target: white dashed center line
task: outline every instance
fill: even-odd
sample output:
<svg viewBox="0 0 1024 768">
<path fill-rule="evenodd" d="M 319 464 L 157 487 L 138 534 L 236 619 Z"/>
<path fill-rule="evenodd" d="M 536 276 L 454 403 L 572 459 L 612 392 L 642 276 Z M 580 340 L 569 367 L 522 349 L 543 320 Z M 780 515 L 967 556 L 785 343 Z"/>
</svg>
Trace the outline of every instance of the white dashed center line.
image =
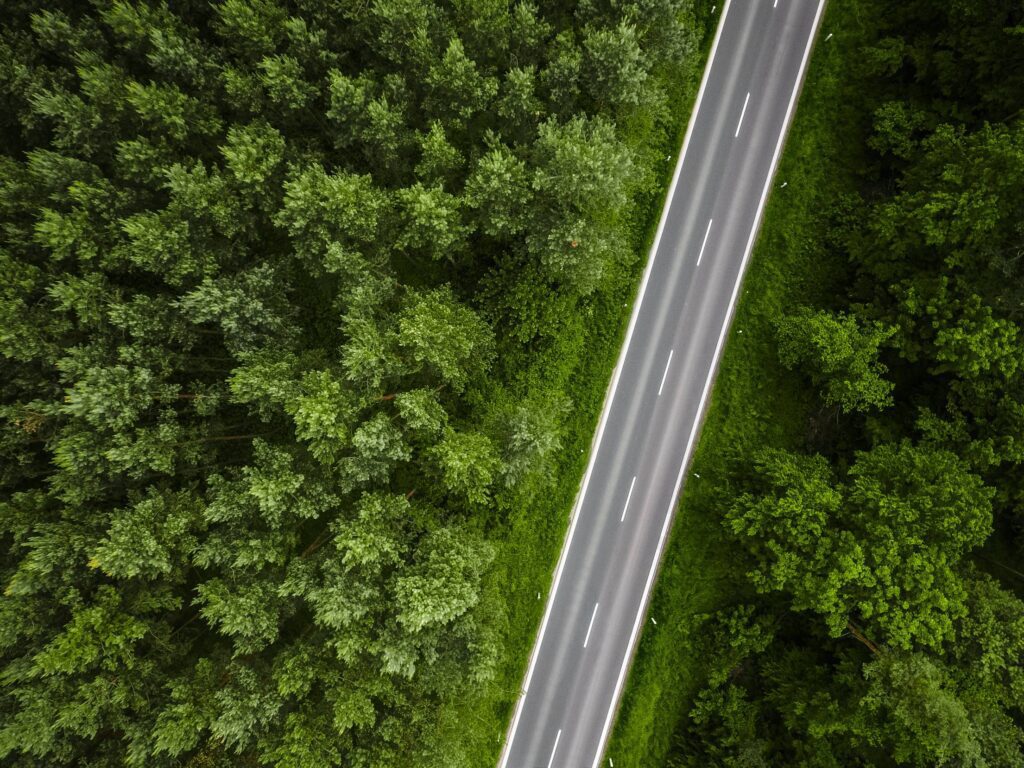
<svg viewBox="0 0 1024 768">
<path fill-rule="evenodd" d="M 623 508 L 622 514 L 620 518 L 620 522 L 624 521 L 633 490 L 636 480 L 636 475 L 632 479 L 625 504 Z"/>
<path fill-rule="evenodd" d="M 699 253 L 697 263 L 699 267 L 702 257 L 709 236 L 710 230 L 714 219 L 709 219 L 709 220 Z"/>
<path fill-rule="evenodd" d="M 734 138 L 738 137 L 747 106 L 750 98 L 750 94 L 749 91 L 746 95 L 740 117 L 735 131 Z"/>
<path fill-rule="evenodd" d="M 590 621 L 584 642 L 583 647 L 586 648 L 588 644 L 591 633 L 598 609 L 600 603 L 595 603 L 595 604 Z"/>
<path fill-rule="evenodd" d="M 559 729 L 556 735 L 556 737 L 547 768 L 552 768 L 553 763 L 558 744 L 560 737 L 562 731 Z"/>
<path fill-rule="evenodd" d="M 670 350 L 670 351 L 661 382 L 659 388 L 658 392 L 658 396 L 660 396 L 662 392 L 667 376 L 671 361 L 674 350 Z"/>
</svg>

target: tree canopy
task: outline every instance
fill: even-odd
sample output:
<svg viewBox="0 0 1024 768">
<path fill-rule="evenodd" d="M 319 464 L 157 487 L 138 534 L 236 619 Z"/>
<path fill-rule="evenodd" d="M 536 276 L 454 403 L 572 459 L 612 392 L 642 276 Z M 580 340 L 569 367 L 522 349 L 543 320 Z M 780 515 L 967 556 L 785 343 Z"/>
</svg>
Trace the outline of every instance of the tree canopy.
<svg viewBox="0 0 1024 768">
<path fill-rule="evenodd" d="M 299 768 L 458 765 L 459 755 L 432 744 L 439 709 L 494 679 L 505 596 L 484 586 L 511 502 L 546 483 L 569 407 L 561 390 L 537 386 L 516 368 L 533 349 L 549 347 L 601 291 L 622 287 L 635 256 L 625 244 L 626 214 L 650 165 L 623 136 L 622 124 L 637 118 L 668 125 L 664 91 L 650 73 L 677 65 L 695 46 L 688 1 L 560 4 L 378 0 L 363 4 L 303 0 L 103 0 L 93 3 L 6 3 L 0 25 L 0 579 L 0 764 L 24 766 L 274 765 Z"/>
</svg>

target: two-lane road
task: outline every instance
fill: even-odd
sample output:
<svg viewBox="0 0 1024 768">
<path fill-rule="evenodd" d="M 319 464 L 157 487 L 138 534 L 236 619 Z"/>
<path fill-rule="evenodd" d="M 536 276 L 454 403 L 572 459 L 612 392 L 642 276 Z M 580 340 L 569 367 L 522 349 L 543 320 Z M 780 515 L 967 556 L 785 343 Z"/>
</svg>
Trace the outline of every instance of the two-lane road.
<svg viewBox="0 0 1024 768">
<path fill-rule="evenodd" d="M 659 228 L 598 428 L 595 443 L 500 762 L 500 768 L 595 768 L 600 764 L 697 432 L 781 147 L 825 0 L 727 0 Z"/>
</svg>

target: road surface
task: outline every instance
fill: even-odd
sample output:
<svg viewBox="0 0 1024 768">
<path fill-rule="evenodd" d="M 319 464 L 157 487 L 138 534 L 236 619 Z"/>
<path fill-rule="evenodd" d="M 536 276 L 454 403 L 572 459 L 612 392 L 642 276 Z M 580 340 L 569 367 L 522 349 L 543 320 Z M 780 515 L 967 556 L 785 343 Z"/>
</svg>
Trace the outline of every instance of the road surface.
<svg viewBox="0 0 1024 768">
<path fill-rule="evenodd" d="M 597 768 L 602 758 L 690 455 L 765 201 L 825 0 L 728 0 L 724 7 L 675 175 L 599 425 L 595 443 L 499 765 L 503 768 Z"/>
</svg>

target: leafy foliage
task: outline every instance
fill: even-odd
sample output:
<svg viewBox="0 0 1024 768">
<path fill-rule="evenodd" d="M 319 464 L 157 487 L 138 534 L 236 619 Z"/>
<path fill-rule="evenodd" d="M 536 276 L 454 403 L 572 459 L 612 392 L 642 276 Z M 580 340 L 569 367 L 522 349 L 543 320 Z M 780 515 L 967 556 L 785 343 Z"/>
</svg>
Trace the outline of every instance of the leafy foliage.
<svg viewBox="0 0 1024 768">
<path fill-rule="evenodd" d="M 244 0 L 215 3 L 111 1 L 8 4 L 0 21 L 0 225 L 0 582 L 0 761 L 5 765 L 455 765 L 463 758 L 434 738 L 441 710 L 494 680 L 505 597 L 485 584 L 513 505 L 544 487 L 570 411 L 559 380 L 543 388 L 523 359 L 566 352 L 565 371 L 582 358 L 579 349 L 552 340 L 579 337 L 579 315 L 628 280 L 627 212 L 651 161 L 626 144 L 620 126 L 638 116 L 665 123 L 669 114 L 654 69 L 675 66 L 692 48 L 687 1 L 593 7 L 376 0 L 368 5 Z"/>
<path fill-rule="evenodd" d="M 835 483 L 822 456 L 802 457 L 769 451 L 758 458 L 758 473 L 767 487 L 759 495 L 745 494 L 738 499 L 726 517 L 734 532 L 749 539 L 758 564 L 751 578 L 759 591 L 780 590 L 789 594 L 795 610 L 811 609 L 821 614 L 834 636 L 846 631 L 852 618 L 878 630 L 875 634 L 894 647 L 940 646 L 953 638 L 953 622 L 965 614 L 966 593 L 955 568 L 966 552 L 983 544 L 991 530 L 991 491 L 951 453 L 903 445 L 883 444 L 857 456 L 846 485 Z"/>
<path fill-rule="evenodd" d="M 804 370 L 812 372 L 812 378 L 825 389 L 823 393 L 826 404 L 838 407 L 845 412 L 882 408 L 892 404 L 892 384 L 883 378 L 886 368 L 878 359 L 879 346 L 895 333 L 895 329 L 887 329 L 878 325 L 867 329 L 859 327 L 856 316 L 849 315 L 837 317 L 822 311 L 815 313 L 806 311 L 782 319 L 778 328 L 780 361 L 788 367 L 800 366 Z"/>
</svg>

